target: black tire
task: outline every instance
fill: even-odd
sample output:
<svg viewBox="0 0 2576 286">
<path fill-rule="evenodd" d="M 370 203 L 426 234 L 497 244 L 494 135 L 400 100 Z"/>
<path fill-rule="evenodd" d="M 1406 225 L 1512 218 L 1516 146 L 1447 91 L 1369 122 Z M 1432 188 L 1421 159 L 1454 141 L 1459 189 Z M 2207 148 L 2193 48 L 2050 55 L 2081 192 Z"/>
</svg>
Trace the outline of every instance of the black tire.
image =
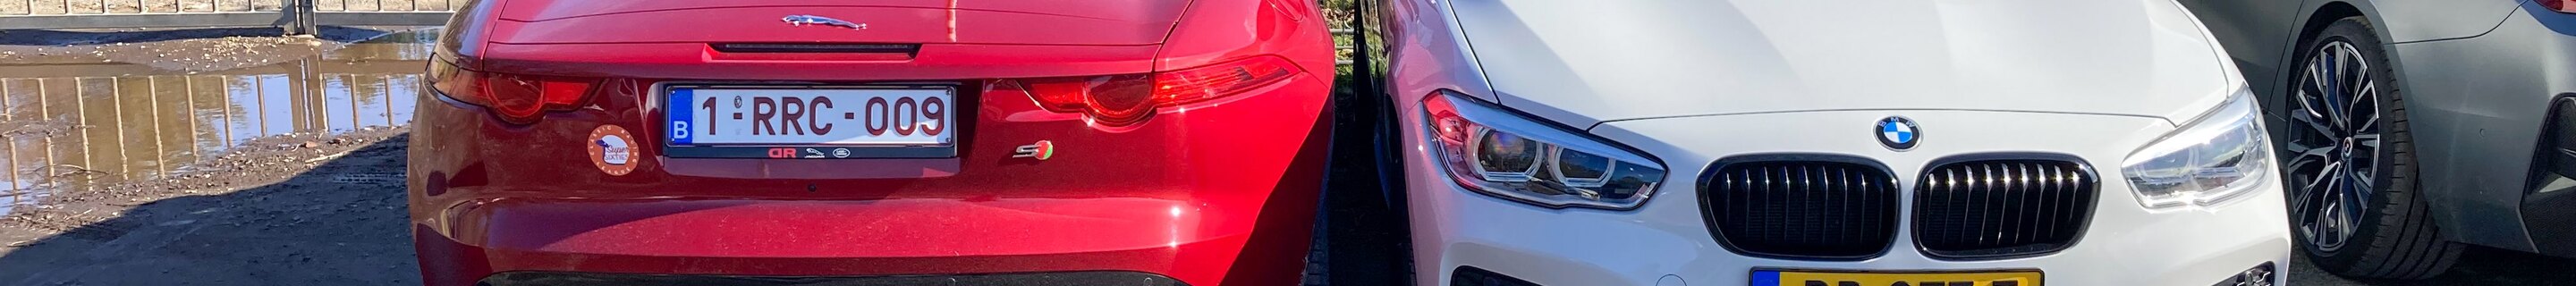
<svg viewBox="0 0 2576 286">
<path fill-rule="evenodd" d="M 2293 73 L 2288 92 L 2280 97 L 2278 114 L 2287 135 L 2275 140 L 2284 154 L 2284 178 L 2292 213 L 2291 225 L 2301 253 L 2319 268 L 2339 276 L 2396 279 L 2422 279 L 2442 274 L 2454 263 L 2464 246 L 2443 239 L 2419 188 L 2417 159 L 2411 140 L 2406 104 L 2382 42 L 2367 19 L 2359 16 L 2337 19 L 2302 42 L 2294 66 L 2283 70 Z M 2332 107 L 2308 108 L 2341 100 L 2350 102 L 2336 115 L 2312 116 Z M 2345 176 L 2333 176 L 2335 164 L 2304 160 L 2336 160 L 2346 166 L 2372 166 L 2366 171 L 2345 167 Z M 2343 148 L 2340 159 L 2315 159 L 2313 150 Z M 2351 80 L 2317 80 L 2307 76 L 2310 69 L 2329 71 L 2325 77 Z M 2374 147 L 2355 147 L 2359 134 L 2369 134 Z M 2328 205 L 2358 206 L 2356 212 L 2333 211 Z M 2325 199 L 2323 193 L 2350 194 L 2359 202 L 2341 197 Z M 2334 132 L 2343 132 L 2340 148 L 2335 146 Z M 2308 92 L 2323 89 L 2335 85 L 2343 91 Z M 2343 190 L 2326 181 L 2347 182 Z M 2333 76 L 2331 70 L 2344 69 L 2343 76 Z M 2365 119 L 2358 112 L 2376 112 Z M 2353 79 L 2351 75 L 2367 75 L 2366 79 Z M 2374 103 L 2369 107 L 2356 106 L 2365 102 Z M 2320 212 L 2336 218 L 2319 218 Z M 2337 131 L 2316 131 L 2328 127 Z M 2339 235 L 2340 239 L 2319 238 Z M 2374 100 L 2359 100 L 2366 95 Z"/>
</svg>

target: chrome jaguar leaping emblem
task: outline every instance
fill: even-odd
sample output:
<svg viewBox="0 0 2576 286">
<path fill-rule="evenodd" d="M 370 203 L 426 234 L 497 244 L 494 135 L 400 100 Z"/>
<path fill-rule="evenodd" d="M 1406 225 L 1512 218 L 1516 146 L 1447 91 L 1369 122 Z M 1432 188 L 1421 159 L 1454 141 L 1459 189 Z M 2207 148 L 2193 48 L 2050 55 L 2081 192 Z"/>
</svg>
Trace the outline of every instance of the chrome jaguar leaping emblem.
<svg viewBox="0 0 2576 286">
<path fill-rule="evenodd" d="M 783 21 L 794 26 L 801 26 L 812 25 L 842 27 L 857 30 L 864 30 L 868 28 L 866 23 L 858 23 L 826 17 L 811 15 L 790 15 L 782 18 Z"/>
</svg>

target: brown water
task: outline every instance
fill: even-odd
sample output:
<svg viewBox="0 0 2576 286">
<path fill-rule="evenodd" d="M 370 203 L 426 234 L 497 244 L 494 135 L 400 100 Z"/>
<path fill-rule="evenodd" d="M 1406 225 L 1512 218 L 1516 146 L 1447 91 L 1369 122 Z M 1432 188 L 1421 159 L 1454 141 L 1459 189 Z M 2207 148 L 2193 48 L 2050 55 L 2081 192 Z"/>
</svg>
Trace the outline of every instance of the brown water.
<svg viewBox="0 0 2576 286">
<path fill-rule="evenodd" d="M 392 34 L 270 65 L 214 71 L 174 71 L 145 65 L 82 59 L 0 61 L 0 144 L 0 190 L 0 215 L 60 190 L 79 190 L 107 182 L 151 178 L 182 171 L 178 168 L 256 137 L 289 133 L 344 132 L 361 128 L 405 125 L 409 122 L 434 33 L 417 31 Z"/>
</svg>

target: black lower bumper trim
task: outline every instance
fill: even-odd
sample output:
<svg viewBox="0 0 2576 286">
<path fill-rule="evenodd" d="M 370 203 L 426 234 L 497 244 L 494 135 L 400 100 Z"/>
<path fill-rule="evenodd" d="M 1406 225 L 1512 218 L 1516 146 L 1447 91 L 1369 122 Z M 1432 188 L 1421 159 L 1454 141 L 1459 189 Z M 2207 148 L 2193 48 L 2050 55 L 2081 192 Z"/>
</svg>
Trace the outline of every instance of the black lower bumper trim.
<svg viewBox="0 0 2576 286">
<path fill-rule="evenodd" d="M 2524 199 L 2522 206 L 2523 223 L 2537 252 L 2547 255 L 2576 258 L 2576 190 L 2560 190 L 2554 192 L 2529 194 Z"/>
<path fill-rule="evenodd" d="M 1450 286 L 1539 286 L 1538 284 L 1475 267 L 1467 266 L 1462 266 L 1453 271 Z"/>
<path fill-rule="evenodd" d="M 2531 173 L 2520 207 L 2521 222 L 2536 253 L 2563 257 L 2576 257 L 2576 189 L 2558 183 L 2576 179 L 2576 93 L 2566 93 L 2554 99 L 2532 162 Z"/>
<path fill-rule="evenodd" d="M 1065 286 L 1187 286 L 1177 279 L 1149 273 L 1118 271 L 1056 272 L 1036 273 L 939 275 L 868 276 L 860 277 L 802 276 L 756 276 L 598 273 L 566 272 L 523 272 L 496 273 L 483 279 L 478 284 L 484 286 L 560 285 L 626 285 L 645 286 L 668 285 L 790 285 L 807 286 L 982 285 Z"/>
</svg>

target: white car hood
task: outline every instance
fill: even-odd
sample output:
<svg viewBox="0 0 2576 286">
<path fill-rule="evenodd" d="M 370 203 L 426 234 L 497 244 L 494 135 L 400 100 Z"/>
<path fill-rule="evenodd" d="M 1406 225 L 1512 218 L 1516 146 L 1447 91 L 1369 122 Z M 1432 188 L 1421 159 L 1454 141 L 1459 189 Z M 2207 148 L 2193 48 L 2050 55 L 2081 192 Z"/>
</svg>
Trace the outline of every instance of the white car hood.
<svg viewBox="0 0 2576 286">
<path fill-rule="evenodd" d="M 1589 128 L 1605 121 L 1690 116 L 1826 110 L 1980 110 L 2144 116 L 2184 122 L 2216 105 L 2242 84 L 2200 24 L 2170 0 L 1894 0 L 1833 1 L 1751 0 L 1671 1 L 1647 0 L 1452 0 L 1452 8 L 1500 104 L 1578 128 Z"/>
</svg>

